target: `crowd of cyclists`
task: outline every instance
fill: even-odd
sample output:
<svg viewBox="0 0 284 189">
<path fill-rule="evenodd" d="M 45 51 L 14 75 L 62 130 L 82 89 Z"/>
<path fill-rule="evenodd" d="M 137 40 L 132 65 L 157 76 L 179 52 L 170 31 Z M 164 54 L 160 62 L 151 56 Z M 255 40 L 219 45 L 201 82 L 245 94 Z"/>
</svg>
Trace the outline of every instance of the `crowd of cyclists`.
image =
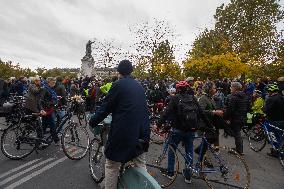
<svg viewBox="0 0 284 189">
<path fill-rule="evenodd" d="M 59 77 L 54 77 L 42 78 L 38 76 L 28 78 L 24 77 L 16 78 L 13 77 L 6 80 L 0 80 L 0 108 L 8 101 L 10 97 L 14 95 L 25 97 L 24 105 L 26 114 L 37 113 L 41 114 L 43 118 L 42 122 L 43 136 L 49 126 L 54 143 L 58 143 L 60 137 L 55 134 L 56 124 L 56 113 L 63 117 L 64 111 L 55 111 L 57 106 L 64 106 L 68 98 L 79 94 L 85 98 L 86 110 L 92 113 L 96 112 L 96 116 L 91 118 L 91 126 L 95 127 L 103 118 L 107 116 L 106 113 L 116 113 L 119 111 L 126 111 L 127 107 L 123 106 L 122 110 L 118 110 L 113 106 L 120 106 L 122 99 L 115 103 L 111 101 L 117 95 L 121 95 L 121 92 L 117 92 L 117 86 L 121 86 L 125 90 L 136 90 L 134 91 L 123 91 L 132 95 L 131 98 L 138 101 L 145 101 L 146 106 L 152 105 L 151 110 L 155 115 L 159 115 L 158 128 L 162 128 L 166 121 L 170 123 L 173 130 L 171 142 L 177 146 L 182 141 L 183 141 L 187 155 L 193 157 L 194 152 L 198 153 L 200 149 L 193 147 L 194 134 L 197 128 L 213 127 L 216 132 L 212 133 L 206 133 L 209 142 L 218 148 L 219 144 L 219 130 L 224 129 L 224 136 L 228 135 L 234 137 L 235 141 L 235 150 L 240 156 L 244 156 L 243 147 L 243 141 L 241 132 L 244 125 L 254 125 L 258 122 L 260 117 L 265 117 L 282 129 L 284 129 L 284 77 L 280 77 L 274 81 L 267 77 L 254 80 L 248 78 L 243 81 L 236 79 L 224 78 L 214 80 L 210 78 L 190 77 L 186 78 L 182 81 L 175 81 L 171 79 L 161 80 L 153 80 L 149 78 L 143 79 L 133 78 L 131 75 L 132 69 L 128 70 L 124 67 L 119 70 L 120 76 L 109 78 L 102 80 L 96 80 L 95 77 L 85 77 L 71 79 Z M 115 177 L 109 170 L 113 170 L 114 162 L 121 162 L 128 161 L 129 157 L 124 159 L 112 154 L 109 150 L 117 150 L 113 147 L 108 147 L 106 153 L 109 160 L 106 163 L 109 169 L 107 173 L 108 177 L 106 182 Z M 184 170 L 183 174 L 187 183 L 191 183 L 191 176 L 189 170 Z M 171 168 L 172 164 L 170 164 L 164 175 L 170 178 L 172 175 Z M 144 139 L 149 143 L 148 129 L 144 129 Z M 138 98 L 140 89 L 137 83 L 142 87 L 146 100 L 143 95 Z M 137 114 L 143 114 L 141 111 L 134 108 L 133 111 Z M 275 156 L 278 152 L 272 151 L 269 155 Z M 131 154 L 130 159 L 141 156 Z M 142 102 L 135 105 L 145 107 Z M 184 106 L 184 112 L 180 112 L 181 106 Z M 182 118 L 184 113 L 188 113 L 186 118 Z M 129 61 L 122 61 L 123 63 L 128 65 Z M 103 108 L 95 109 L 100 104 Z M 189 111 L 186 106 L 192 106 Z M 110 136 L 117 132 L 113 130 Z M 111 141 L 108 141 L 108 146 L 111 146 Z M 126 100 L 124 105 L 131 102 Z M 143 163 L 143 159 L 137 159 Z M 144 150 L 147 151 L 147 144 Z M 127 80 L 130 76 L 132 80 Z M 128 120 L 128 124 L 133 122 Z M 117 117 L 112 118 L 116 121 Z M 124 144 L 130 148 L 128 144 Z M 190 121 L 185 122 L 186 119 Z"/>
</svg>

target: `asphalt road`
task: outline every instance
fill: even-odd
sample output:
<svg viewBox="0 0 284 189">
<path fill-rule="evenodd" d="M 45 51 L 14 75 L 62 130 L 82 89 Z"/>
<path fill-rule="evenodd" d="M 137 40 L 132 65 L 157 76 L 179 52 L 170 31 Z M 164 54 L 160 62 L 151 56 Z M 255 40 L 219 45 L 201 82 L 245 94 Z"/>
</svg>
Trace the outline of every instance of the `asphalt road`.
<svg viewBox="0 0 284 189">
<path fill-rule="evenodd" d="M 77 161 L 69 160 L 62 151 L 60 146 L 51 145 L 46 149 L 37 153 L 39 154 L 34 153 L 22 160 L 18 161 L 8 159 L 0 152 L 0 189 L 11 189 L 15 188 L 20 189 L 91 189 L 101 188 L 96 184 L 94 183 L 89 173 L 88 160 L 88 156 L 81 160 Z M 244 145 L 245 159 L 249 166 L 251 175 L 251 189 L 284 189 L 284 170 L 277 159 L 266 155 L 269 150 L 268 146 L 261 152 L 257 153 L 250 150 L 246 139 L 244 139 Z M 174 184 L 168 188 L 194 188 L 208 188 L 206 184 L 203 180 L 193 179 L 192 184 L 186 184 L 182 176 L 179 175 Z M 220 136 L 221 141 L 220 143 L 227 146 L 232 147 L 234 143 L 232 138 L 225 139 L 223 136 Z M 150 148 L 152 155 L 158 152 Z M 229 188 L 225 186 L 221 188 Z M 0 130 L 0 135 L 2 134 Z"/>
</svg>

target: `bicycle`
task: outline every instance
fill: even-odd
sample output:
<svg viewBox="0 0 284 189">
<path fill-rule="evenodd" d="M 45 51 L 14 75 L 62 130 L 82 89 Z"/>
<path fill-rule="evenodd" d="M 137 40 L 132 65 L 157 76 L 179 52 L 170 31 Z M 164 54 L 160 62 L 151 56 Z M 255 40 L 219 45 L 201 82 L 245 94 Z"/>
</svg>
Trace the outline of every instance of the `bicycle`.
<svg viewBox="0 0 284 189">
<path fill-rule="evenodd" d="M 256 126 L 252 129 L 251 130 L 249 134 L 249 144 L 251 149 L 256 152 L 260 152 L 266 145 L 268 143 L 271 145 L 272 149 L 278 153 L 278 158 L 279 156 L 280 163 L 284 169 L 284 130 L 271 123 L 270 121 L 266 119 L 263 122 Z"/>
<path fill-rule="evenodd" d="M 62 134 L 61 139 L 62 148 L 64 153 L 69 159 L 74 160 L 79 160 L 86 156 L 87 153 L 90 145 L 90 140 L 88 132 L 86 126 L 88 123 L 87 118 L 83 104 L 85 102 L 79 97 L 74 97 L 76 98 L 71 98 L 69 111 L 67 111 L 71 117 L 70 118 L 75 114 L 77 116 L 78 122 L 73 121 L 69 124 L 67 126 L 64 130 Z M 83 121 L 85 121 L 85 125 L 84 126 Z"/>
<path fill-rule="evenodd" d="M 162 144 L 164 142 L 167 137 L 167 132 L 163 132 L 163 130 L 159 130 L 157 126 L 157 123 L 160 118 L 158 117 L 160 116 L 150 116 L 150 129 L 151 131 L 150 136 L 150 140 L 155 143 L 158 144 Z"/>
<path fill-rule="evenodd" d="M 4 103 L 2 107 L 0 107 L 0 118 L 3 118 L 2 123 L 0 123 L 0 131 L 5 132 L 3 131 L 11 125 L 15 125 L 18 124 L 20 119 L 19 118 L 24 115 L 24 111 L 23 104 L 24 100 L 25 100 L 23 96 L 18 96 L 12 95 L 14 96 L 10 96 L 10 98 L 5 102 Z"/>
<path fill-rule="evenodd" d="M 4 132 L 1 137 L 1 150 L 4 155 L 9 158 L 15 160 L 23 159 L 29 155 L 34 151 L 38 152 L 40 150 L 44 150 L 53 142 L 53 138 L 51 134 L 45 137 L 43 137 L 42 129 L 41 124 L 41 118 L 39 114 L 31 114 L 29 115 L 25 115 L 21 116 L 19 123 L 15 125 L 10 125 Z M 64 116 L 59 120 L 56 121 L 58 126 L 55 131 L 56 135 L 61 134 L 63 137 L 62 130 L 66 122 L 70 128 L 77 124 L 71 120 L 73 114 L 69 107 Z M 64 145 L 61 138 L 62 147 L 66 150 L 67 149 Z M 84 156 L 87 150 L 80 155 Z M 80 152 L 72 152 L 72 154 L 76 154 Z M 88 134 L 86 130 L 84 130 L 85 134 Z M 9 139 L 10 136 L 11 142 Z M 44 144 L 44 146 L 41 145 Z M 64 107 L 59 107 L 62 108 Z"/>
<path fill-rule="evenodd" d="M 180 174 L 179 169 L 179 159 L 177 151 L 186 163 L 185 169 L 192 173 L 192 177 L 204 180 L 210 189 L 221 187 L 219 185 L 225 185 L 229 188 L 243 188 L 247 189 L 250 185 L 250 176 L 249 169 L 244 159 L 238 155 L 235 151 L 226 147 L 220 147 L 216 148 L 212 146 L 207 140 L 204 135 L 204 132 L 201 136 L 197 136 L 194 138 L 201 138 L 201 143 L 197 162 L 191 166 L 189 162 L 193 161 L 193 158 L 188 159 L 178 146 L 172 146 L 175 144 L 171 144 L 169 140 L 172 134 L 172 130 L 169 130 L 168 136 L 164 143 L 160 145 L 153 143 L 150 145 L 152 149 L 156 151 L 160 151 L 160 154 L 157 156 L 149 153 L 145 156 L 148 156 L 147 163 L 147 168 L 149 172 L 158 182 L 163 188 L 170 186 L 176 179 L 178 174 Z M 173 177 L 169 178 L 162 175 L 167 170 L 168 162 L 168 155 L 171 154 L 175 162 Z M 207 149 L 204 156 L 204 149 L 205 148 Z"/>
<path fill-rule="evenodd" d="M 104 179 L 105 175 L 104 174 L 105 161 L 104 150 L 104 146 L 106 139 L 107 129 L 108 131 L 106 121 L 104 124 L 100 124 L 94 128 L 92 132 L 97 136 L 92 140 L 90 147 L 89 154 L 89 165 L 91 176 L 96 183 L 101 183 Z M 138 189 L 142 188 L 157 189 L 161 188 L 157 182 L 147 172 L 147 171 L 141 168 L 135 167 L 130 163 L 122 164 L 120 168 L 118 180 L 118 189 L 134 188 Z"/>
</svg>

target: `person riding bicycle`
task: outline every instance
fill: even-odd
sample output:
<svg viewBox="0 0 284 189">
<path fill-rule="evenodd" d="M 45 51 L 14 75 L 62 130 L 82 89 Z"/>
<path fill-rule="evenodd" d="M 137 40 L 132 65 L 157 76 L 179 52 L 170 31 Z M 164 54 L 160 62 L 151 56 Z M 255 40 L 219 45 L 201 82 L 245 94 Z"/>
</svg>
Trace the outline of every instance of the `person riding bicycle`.
<svg viewBox="0 0 284 189">
<path fill-rule="evenodd" d="M 252 127 L 259 122 L 260 118 L 264 117 L 265 115 L 265 113 L 263 111 L 264 103 L 264 99 L 262 97 L 262 92 L 259 90 L 254 90 L 252 98 L 252 103 L 251 112 L 247 114 L 247 123 L 250 129 Z"/>
<path fill-rule="evenodd" d="M 202 117 L 203 114 L 201 108 L 200 108 L 196 99 L 194 96 L 187 93 L 190 86 L 186 81 L 179 81 L 176 85 L 176 90 L 177 94 L 171 98 L 171 100 L 165 110 L 157 124 L 158 128 L 161 128 L 164 123 L 171 117 L 172 121 L 170 126 L 173 128 L 173 132 L 170 138 L 170 144 L 175 150 L 181 141 L 183 141 L 185 148 L 186 155 L 188 160 L 191 160 L 191 162 L 186 162 L 186 166 L 193 163 L 193 142 L 195 134 L 196 129 L 198 126 L 197 122 L 199 117 L 203 118 Z M 169 162 L 168 169 L 164 171 L 163 175 L 169 178 L 173 177 L 175 161 L 172 153 L 169 153 L 168 156 Z M 190 170 L 183 170 L 183 174 L 185 178 L 185 183 L 191 183 L 191 175 Z M 191 109 L 193 111 L 186 111 L 182 112 L 183 107 L 187 107 L 187 109 Z M 183 119 L 187 116 L 192 120 L 187 120 Z M 183 112 L 184 113 L 188 114 L 184 116 Z"/>
<path fill-rule="evenodd" d="M 132 160 L 136 165 L 146 169 L 144 152 L 148 150 L 150 137 L 150 124 L 149 117 L 144 89 L 139 82 L 135 80 L 130 76 L 133 70 L 132 63 L 128 60 L 122 60 L 117 67 L 120 79 L 112 84 L 111 88 L 103 101 L 102 105 L 98 109 L 91 117 L 89 124 L 91 127 L 95 127 L 106 118 L 112 112 L 112 119 L 111 126 L 104 153 L 106 157 L 105 170 L 105 189 L 113 189 L 117 188 L 117 185 L 119 170 L 122 163 L 126 163 Z M 142 144 L 141 141 L 145 141 Z"/>
</svg>

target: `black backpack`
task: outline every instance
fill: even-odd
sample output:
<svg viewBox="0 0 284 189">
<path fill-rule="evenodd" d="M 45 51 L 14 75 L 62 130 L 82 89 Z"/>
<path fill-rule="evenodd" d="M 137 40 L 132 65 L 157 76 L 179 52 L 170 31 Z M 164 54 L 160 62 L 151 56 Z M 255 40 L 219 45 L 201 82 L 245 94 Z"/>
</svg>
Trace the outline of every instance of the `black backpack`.
<svg viewBox="0 0 284 189">
<path fill-rule="evenodd" d="M 198 126 L 198 105 L 196 100 L 194 96 L 192 95 L 182 95 L 178 97 L 178 104 L 177 106 L 179 123 L 181 127 L 185 131 L 189 131 L 197 128 Z"/>
</svg>

